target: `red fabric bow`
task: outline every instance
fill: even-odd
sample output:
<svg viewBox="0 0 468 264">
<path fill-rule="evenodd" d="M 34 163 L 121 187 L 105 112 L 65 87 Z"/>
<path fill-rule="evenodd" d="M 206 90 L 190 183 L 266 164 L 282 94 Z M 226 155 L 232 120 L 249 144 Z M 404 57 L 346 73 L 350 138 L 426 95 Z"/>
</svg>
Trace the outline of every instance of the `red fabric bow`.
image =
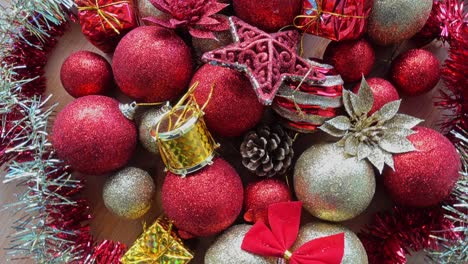
<svg viewBox="0 0 468 264">
<path fill-rule="evenodd" d="M 263 256 L 268 256 L 280 258 L 285 258 L 291 264 L 340 264 L 344 254 L 344 233 L 342 233 L 313 240 L 306 243 L 294 252 L 289 251 L 296 239 L 299 231 L 300 219 L 302 204 L 301 202 L 284 202 L 270 205 L 268 211 L 268 217 L 271 228 L 271 230 L 262 222 L 257 222 L 247 233 L 244 238 L 241 248 L 246 251 Z"/>
</svg>

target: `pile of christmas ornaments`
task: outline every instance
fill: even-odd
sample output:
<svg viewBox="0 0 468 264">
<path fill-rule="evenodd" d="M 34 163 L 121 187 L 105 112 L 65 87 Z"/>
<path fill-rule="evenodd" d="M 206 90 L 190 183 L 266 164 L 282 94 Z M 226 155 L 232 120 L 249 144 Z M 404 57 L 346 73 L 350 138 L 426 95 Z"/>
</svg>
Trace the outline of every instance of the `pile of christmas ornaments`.
<svg viewBox="0 0 468 264">
<path fill-rule="evenodd" d="M 87 51 L 75 52 L 64 61 L 60 75 L 63 86 L 75 99 L 58 114 L 52 129 L 52 141 L 59 157 L 75 170 L 88 175 L 110 175 L 102 189 L 106 207 L 121 218 L 136 219 L 142 217 L 152 205 L 156 188 L 151 174 L 139 168 L 125 167 L 134 154 L 138 140 L 151 154 L 144 158 L 164 162 L 167 172 L 162 188 L 162 206 L 167 219 L 158 218 L 153 227 L 146 230 L 122 260 L 124 264 L 154 257 L 153 263 L 187 263 L 193 256 L 180 240 L 221 234 L 206 253 L 205 263 L 273 263 L 282 258 L 297 263 L 311 263 L 311 255 L 326 263 L 367 263 L 366 253 L 356 234 L 338 223 L 354 218 L 364 212 L 374 197 L 377 177 L 381 177 L 391 198 L 396 203 L 414 207 L 425 207 L 438 204 L 449 195 L 458 177 L 460 161 L 456 150 L 446 138 L 432 129 L 417 126 L 422 120 L 398 112 L 401 101 L 399 94 L 410 96 L 423 94 L 434 88 L 439 79 L 439 62 L 430 52 L 420 49 L 406 51 L 393 60 L 387 79 L 362 77 L 369 75 L 375 62 L 374 45 L 392 45 L 410 38 L 424 26 L 432 7 L 432 0 L 371 1 L 367 0 L 273 0 L 262 3 L 252 0 L 217 1 L 213 0 L 170 1 L 166 0 L 117 1 L 113 0 L 76 1 L 83 34 L 91 43 L 112 57 L 112 66 L 103 56 Z M 301 58 L 301 50 L 315 47 L 302 46 L 301 33 L 332 39 L 322 59 Z M 224 147 L 216 142 L 227 138 L 238 148 L 236 159 L 242 162 L 249 174 L 241 178 L 235 168 L 215 152 Z M 294 153 L 296 135 L 314 133 L 329 133 L 333 139 L 315 143 L 302 153 Z M 136 102 L 125 104 L 105 95 L 115 89 Z M 301 207 L 319 220 L 299 227 Z M 292 187 L 285 182 L 288 174 L 293 176 Z M 242 210 L 245 222 L 237 219 Z"/>
</svg>

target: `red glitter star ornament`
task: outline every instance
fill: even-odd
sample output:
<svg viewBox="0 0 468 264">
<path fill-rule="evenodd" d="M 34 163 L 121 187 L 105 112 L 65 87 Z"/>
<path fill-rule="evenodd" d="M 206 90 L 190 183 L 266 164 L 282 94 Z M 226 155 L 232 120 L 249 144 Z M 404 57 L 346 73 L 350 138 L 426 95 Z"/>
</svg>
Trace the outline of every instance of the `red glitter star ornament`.
<svg viewBox="0 0 468 264">
<path fill-rule="evenodd" d="M 317 84 L 325 81 L 325 75 L 322 74 L 319 69 L 313 66 L 306 60 L 300 57 L 295 51 L 300 37 L 298 31 L 286 31 L 269 34 L 264 32 L 259 29 L 244 22 L 236 17 L 230 17 L 229 19 L 232 35 L 235 43 L 230 45 L 204 54 L 202 60 L 211 64 L 232 68 L 246 73 L 250 80 L 261 103 L 267 105 L 271 104 L 276 93 L 283 82 L 290 81 L 303 81 L 309 84 Z"/>
</svg>

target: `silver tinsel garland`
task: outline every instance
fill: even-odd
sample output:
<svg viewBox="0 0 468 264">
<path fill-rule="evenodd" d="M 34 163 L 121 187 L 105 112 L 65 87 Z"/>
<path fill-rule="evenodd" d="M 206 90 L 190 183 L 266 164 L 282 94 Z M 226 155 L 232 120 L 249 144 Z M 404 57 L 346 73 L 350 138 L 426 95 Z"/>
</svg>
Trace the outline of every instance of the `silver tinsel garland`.
<svg viewBox="0 0 468 264">
<path fill-rule="evenodd" d="M 468 263 L 468 132 L 459 127 L 456 127 L 450 132 L 454 138 L 455 144 L 460 154 L 462 162 L 462 169 L 460 173 L 460 178 L 456 185 L 452 195 L 453 202 L 442 207 L 447 211 L 446 217 L 456 225 L 453 230 L 460 235 L 457 239 L 450 240 L 438 236 L 439 232 L 435 232 L 433 237 L 439 241 L 439 249 L 430 251 L 428 253 L 430 259 L 439 264 L 453 264 Z"/>
<path fill-rule="evenodd" d="M 75 245 L 75 241 L 66 239 L 71 236 L 76 235 L 76 231 L 62 230 L 60 226 L 51 224 L 51 219 L 49 214 L 54 212 L 49 208 L 65 205 L 75 205 L 75 202 L 53 190 L 68 188 L 81 188 L 81 183 L 71 178 L 61 162 L 54 157 L 47 133 L 48 123 L 56 105 L 45 106 L 51 97 L 43 98 L 39 96 L 27 97 L 21 94 L 23 86 L 36 79 L 20 79 L 17 71 L 26 67 L 25 65 L 12 65 L 5 62 L 5 58 L 10 57 L 15 48 L 15 43 L 22 42 L 36 49 L 42 50 L 44 40 L 49 37 L 48 32 L 52 26 L 60 25 L 66 21 L 66 10 L 74 4 L 72 0 L 47 0 L 43 1 L 15 0 L 0 8 L 0 54 L 2 63 L 0 73 L 0 101 L 1 129 L 0 142 L 9 146 L 1 155 L 11 155 L 15 157 L 8 163 L 9 159 L 2 157 L 5 164 L 6 173 L 3 183 L 15 183 L 18 187 L 18 201 L 3 206 L 15 212 L 16 219 L 13 224 L 14 232 L 9 236 L 10 246 L 6 249 L 10 259 L 31 259 L 38 263 L 67 263 L 83 259 L 83 253 Z M 34 36 L 40 43 L 29 43 L 27 36 Z M 19 159 L 23 154 L 27 154 L 27 160 Z M 9 115 L 15 115 L 14 120 L 9 120 Z"/>
</svg>

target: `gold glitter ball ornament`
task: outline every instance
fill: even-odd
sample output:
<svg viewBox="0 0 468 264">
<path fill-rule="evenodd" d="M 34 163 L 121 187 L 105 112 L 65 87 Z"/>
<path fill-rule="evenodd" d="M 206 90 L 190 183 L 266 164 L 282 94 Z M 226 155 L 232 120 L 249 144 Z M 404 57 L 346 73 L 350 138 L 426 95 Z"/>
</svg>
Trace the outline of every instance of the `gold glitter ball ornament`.
<svg viewBox="0 0 468 264">
<path fill-rule="evenodd" d="M 159 154 L 159 149 L 156 140 L 156 132 L 155 130 L 158 123 L 162 118 L 171 108 L 168 103 L 162 107 L 156 108 L 152 108 L 143 113 L 140 120 L 139 127 L 139 140 L 143 147 L 150 152 L 154 154 Z"/>
<path fill-rule="evenodd" d="M 303 226 L 300 230 L 298 236 L 292 250 L 295 250 L 307 242 L 311 241 L 311 240 L 341 233 L 345 233 L 345 240 L 344 255 L 341 264 L 368 264 L 368 258 L 364 247 L 358 237 L 350 230 L 346 228 L 339 225 L 324 223 L 316 222 L 318 223 L 309 223 Z"/>
<path fill-rule="evenodd" d="M 337 222 L 347 220 L 355 217 L 364 211 L 370 203 L 375 193 L 375 176 L 371 164 L 363 160 L 358 161 L 357 157 L 352 157 L 345 154 L 344 148 L 340 147 L 333 143 L 326 143 L 315 145 L 306 150 L 299 158 L 295 166 L 294 175 L 294 188 L 298 199 L 303 202 L 304 207 L 314 216 L 320 219 Z"/>
<path fill-rule="evenodd" d="M 237 225 L 230 228 L 221 235 L 210 247 L 206 253 L 204 263 L 207 264 L 237 264 L 241 263 L 270 264 L 276 263 L 276 258 L 266 258 L 258 255 L 252 254 L 248 252 L 241 249 L 241 245 L 245 235 L 252 227 L 251 225 L 240 224 L 242 225 Z"/>
<path fill-rule="evenodd" d="M 402 41 L 410 38 L 422 29 L 426 22 L 430 14 L 432 8 L 433 0 L 375 0 L 371 14 L 369 18 L 368 33 L 372 41 L 380 45 L 389 45 L 396 44 Z"/>
<path fill-rule="evenodd" d="M 128 167 L 119 171 L 112 176 L 108 178 L 104 185 L 103 192 L 103 198 L 105 206 L 113 213 L 120 217 L 130 219 L 137 219 L 144 215 L 150 208 L 155 191 L 155 186 L 152 177 L 145 171 L 141 169 L 133 167 Z"/>
</svg>

